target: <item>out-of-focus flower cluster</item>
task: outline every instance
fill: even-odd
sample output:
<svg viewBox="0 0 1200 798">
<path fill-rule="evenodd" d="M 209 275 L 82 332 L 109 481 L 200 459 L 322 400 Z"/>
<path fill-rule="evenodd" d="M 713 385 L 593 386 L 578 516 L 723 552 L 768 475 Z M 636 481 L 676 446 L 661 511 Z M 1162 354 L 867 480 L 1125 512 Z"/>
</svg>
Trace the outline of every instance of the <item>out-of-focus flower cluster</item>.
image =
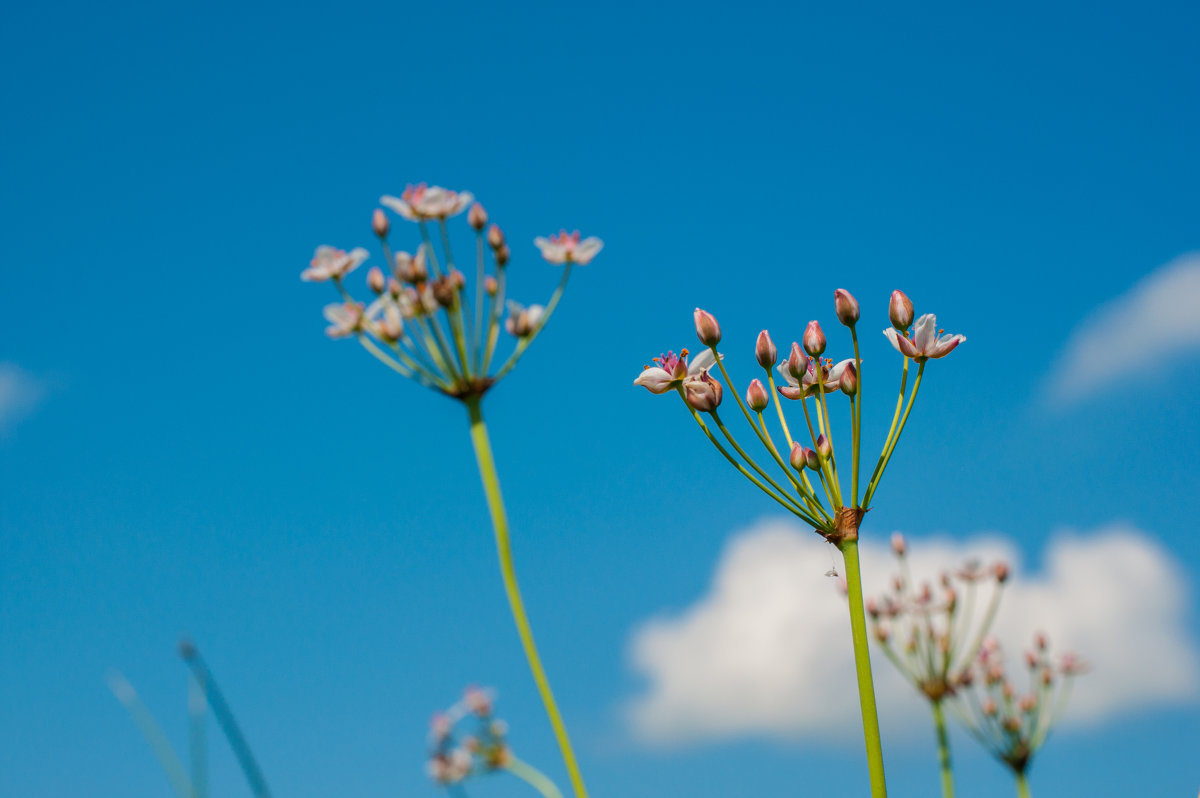
<svg viewBox="0 0 1200 798">
<path fill-rule="evenodd" d="M 369 254 L 363 247 L 346 251 L 328 246 L 318 247 L 308 268 L 300 274 L 304 281 L 332 283 L 343 299 L 324 308 L 330 338 L 356 338 L 371 354 L 397 372 L 435 390 L 465 400 L 481 396 L 514 366 L 524 351 L 548 321 L 563 294 L 572 266 L 589 264 L 603 246 L 600 240 L 565 231 L 534 242 L 548 263 L 565 266 L 560 283 L 546 304 L 525 306 L 506 300 L 508 263 L 512 257 L 505 235 L 471 194 L 423 184 L 408 187 L 400 196 L 383 196 L 379 203 L 417 226 L 421 240 L 414 251 L 393 251 L 389 242 L 391 223 L 383 208 L 375 209 L 371 226 L 383 249 L 384 267 L 372 267 L 367 274 L 367 287 L 374 298 L 368 303 L 353 298 L 345 278 L 368 260 Z M 476 235 L 474 292 L 468 288 L 467 276 L 456 267 L 447 220 L 464 212 Z M 507 359 L 494 369 L 501 325 L 516 341 Z M 440 237 L 440 256 L 430 233 L 435 226 Z M 505 307 L 509 316 L 500 323 Z"/>
<path fill-rule="evenodd" d="M 506 741 L 507 723 L 494 716 L 494 695 L 492 691 L 468 686 L 461 700 L 448 709 L 433 716 L 430 731 L 431 752 L 428 762 L 428 774 L 433 781 L 442 786 L 459 784 L 472 776 L 506 768 L 513 759 Z M 475 722 L 474 731 L 460 737 L 456 736 L 455 729 L 461 723 L 470 720 Z"/>
<path fill-rule="evenodd" d="M 964 722 L 971 734 L 999 760 L 1017 774 L 1024 773 L 1065 709 L 1074 677 L 1087 671 L 1087 666 L 1076 654 L 1066 653 L 1055 659 L 1050 655 L 1047 637 L 1040 633 L 1035 636 L 1032 648 L 1024 653 L 1025 689 L 1018 687 L 1016 679 L 1009 676 L 1000 644 L 993 638 L 985 638 L 972 669 L 965 672 L 958 703 L 961 707 Z"/>
<path fill-rule="evenodd" d="M 892 536 L 892 549 L 898 561 L 899 571 L 893 578 L 890 592 L 867 600 L 866 607 L 874 638 L 894 665 L 909 682 L 930 701 L 935 702 L 954 696 L 959 687 L 971 682 L 971 669 L 995 617 L 1010 568 L 1002 561 L 985 568 L 977 562 L 970 562 L 953 572 L 943 572 L 936 585 L 926 581 L 916 585 L 908 567 L 906 540 L 898 533 Z M 986 593 L 986 607 L 980 615 L 977 611 Z"/>
</svg>

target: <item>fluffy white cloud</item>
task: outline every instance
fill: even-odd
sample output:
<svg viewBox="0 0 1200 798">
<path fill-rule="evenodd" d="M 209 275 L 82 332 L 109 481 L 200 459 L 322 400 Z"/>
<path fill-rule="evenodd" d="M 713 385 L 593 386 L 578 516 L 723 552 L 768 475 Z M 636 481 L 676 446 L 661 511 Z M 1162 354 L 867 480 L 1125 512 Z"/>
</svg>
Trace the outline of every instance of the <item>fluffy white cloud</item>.
<svg viewBox="0 0 1200 798">
<path fill-rule="evenodd" d="M 1082 399 L 1098 390 L 1115 385 L 1127 378 L 1134 362 L 1141 373 L 1168 364 L 1172 358 L 1189 351 L 1200 351 L 1200 277 L 1200 253 L 1191 253 L 1179 257 L 1144 278 L 1125 294 L 1096 309 L 1072 333 L 1050 374 L 1048 398 L 1060 406 Z"/>
<path fill-rule="evenodd" d="M 42 386 L 38 381 L 13 364 L 0 362 L 0 434 L 26 414 L 36 405 L 42 394 Z"/>
<path fill-rule="evenodd" d="M 808 530 L 785 521 L 764 521 L 732 538 L 719 563 L 709 592 L 684 611 L 650 619 L 633 633 L 631 651 L 634 667 L 648 679 L 647 690 L 627 707 L 634 730 L 645 741 L 669 744 L 744 735 L 821 738 L 857 736 L 860 729 L 847 610 L 834 579 L 825 576 L 835 558 L 840 571 L 841 555 Z M 994 631 L 1014 656 L 1025 649 L 1035 630 L 1047 632 L 1056 651 L 1077 650 L 1093 668 L 1077 681 L 1065 724 L 1101 721 L 1127 711 L 1159 703 L 1195 699 L 1200 691 L 1200 650 L 1187 628 L 1188 590 L 1184 576 L 1165 551 L 1143 531 L 1115 525 L 1086 535 L 1058 534 L 1047 547 L 1041 572 L 1026 571 L 1013 545 L 994 535 L 964 542 L 930 538 L 912 541 L 910 561 L 915 579 L 930 578 L 969 559 L 1009 561 L 1012 572 Z M 880 654 L 873 657 L 883 725 L 892 729 L 926 708 Z M 886 543 L 865 536 L 861 547 L 866 594 L 884 593 L 895 564 Z"/>
</svg>

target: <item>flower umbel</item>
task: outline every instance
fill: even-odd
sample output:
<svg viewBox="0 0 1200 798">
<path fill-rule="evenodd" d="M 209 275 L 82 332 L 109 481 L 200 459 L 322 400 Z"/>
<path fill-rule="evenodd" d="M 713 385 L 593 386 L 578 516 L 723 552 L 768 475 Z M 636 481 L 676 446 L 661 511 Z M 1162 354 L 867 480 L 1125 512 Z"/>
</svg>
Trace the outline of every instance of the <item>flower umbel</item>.
<svg viewBox="0 0 1200 798">
<path fill-rule="evenodd" d="M 503 326 L 518 339 L 510 354 L 497 368 L 492 363 L 501 347 L 499 339 L 502 313 L 506 303 L 508 246 L 498 226 L 487 228 L 487 215 L 469 193 L 421 184 L 407 187 L 400 197 L 385 195 L 380 203 L 416 224 L 421 238 L 413 253 L 392 250 L 388 240 L 393 230 L 382 208 L 372 212 L 371 229 L 381 242 L 386 269 L 371 268 L 367 285 L 376 298 L 366 310 L 352 298 L 343 278 L 368 259 L 367 249 L 357 248 L 347 251 L 327 246 L 318 247 L 310 265 L 300 276 L 308 282 L 332 281 L 344 301 L 324 311 L 331 324 L 326 333 L 333 338 L 355 337 L 371 354 L 393 370 L 424 385 L 464 401 L 482 395 L 511 370 L 548 321 L 561 298 L 573 263 L 589 263 L 602 246 L 597 238 L 580 241 L 577 233 L 541 239 L 551 246 L 547 259 L 566 264 L 558 287 L 545 305 L 515 306 Z M 469 222 L 476 239 L 476 282 L 474 292 L 468 291 L 466 277 L 455 266 L 447 220 L 472 206 Z M 438 226 L 442 246 L 440 258 L 430 234 L 430 224 Z M 491 252 L 490 270 L 485 254 Z"/>
<path fill-rule="evenodd" d="M 579 231 L 568 233 L 564 230 L 553 236 L 535 238 L 534 243 L 541 251 L 543 258 L 553 264 L 575 263 L 581 265 L 587 265 L 603 247 L 603 243 L 599 238 L 593 237 L 582 239 Z"/>
</svg>

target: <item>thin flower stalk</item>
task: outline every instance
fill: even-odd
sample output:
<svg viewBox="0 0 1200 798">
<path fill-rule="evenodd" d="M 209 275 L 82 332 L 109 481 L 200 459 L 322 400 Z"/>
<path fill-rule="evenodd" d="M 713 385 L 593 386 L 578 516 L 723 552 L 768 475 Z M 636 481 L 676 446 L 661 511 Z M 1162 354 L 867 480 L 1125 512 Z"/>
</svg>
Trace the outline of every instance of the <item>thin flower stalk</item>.
<svg viewBox="0 0 1200 798">
<path fill-rule="evenodd" d="M 577 798 L 586 798 L 587 793 L 564 722 L 539 655 L 517 580 L 505 507 L 482 409 L 483 397 L 514 368 L 558 308 L 574 265 L 588 265 L 604 246 L 598 238 L 563 232 L 534 241 L 546 262 L 563 267 L 560 281 L 546 304 L 525 306 L 507 299 L 510 248 L 504 235 L 470 194 L 422 184 L 408 187 L 399 197 L 385 195 L 379 202 L 405 220 L 416 223 L 419 239 L 414 253 L 394 250 L 390 242 L 391 223 L 383 209 L 374 211 L 371 227 L 379 240 L 390 276 L 375 268 L 368 275 L 368 288 L 375 296 L 369 305 L 356 301 L 345 285 L 345 277 L 370 257 L 365 249 L 342 250 L 321 246 L 302 278 L 311 282 L 331 281 L 343 302 L 326 308 L 330 338 L 355 337 L 365 350 L 391 370 L 437 392 L 463 402 L 467 412 L 470 435 L 494 532 L 502 580 L 519 638 L 558 743 Z M 476 238 L 475 290 L 468 290 L 466 276 L 456 268 L 448 220 L 464 212 Z M 501 328 L 513 338 L 511 350 L 498 368 L 493 365 L 501 351 Z M 437 224 L 439 242 L 434 242 L 429 225 Z"/>
<path fill-rule="evenodd" d="M 965 339 L 961 336 L 940 336 L 933 332 L 937 322 L 930 313 L 913 324 L 911 304 L 901 292 L 894 292 L 889 314 L 893 326 L 883 334 L 903 356 L 901 396 L 873 474 L 859 500 L 859 480 L 862 439 L 862 358 L 857 334 L 858 304 L 847 291 L 835 291 L 835 309 L 839 321 L 850 330 L 854 356 L 838 363 L 823 357 L 828 342 L 818 321 L 809 322 L 800 343 L 793 343 L 788 356 L 782 362 L 767 330 L 759 333 L 754 355 L 766 376 L 766 386 L 758 378 L 749 385 L 744 402 L 719 350 L 722 329 L 713 315 L 697 307 L 693 317 L 697 337 L 705 348 L 689 365 L 687 350 L 658 356 L 633 382 L 655 394 L 676 391 L 707 438 L 734 468 L 784 509 L 808 523 L 821 536 L 840 550 L 844 556 L 856 672 L 872 796 L 879 798 L 887 794 L 869 654 L 865 606 L 863 601 L 858 550 L 859 528 L 914 405 L 919 378 L 910 393 L 906 393 L 908 360 L 917 360 L 923 369 L 926 360 L 943 357 Z M 718 410 L 726 389 L 733 392 L 734 399 L 761 446 L 786 476 L 786 485 L 773 478 L 743 447 L 722 420 Z M 850 483 L 843 492 L 829 406 L 839 392 L 850 399 Z M 794 439 L 781 398 L 799 402 L 810 441 L 802 444 Z M 786 460 L 774 441 L 763 413 L 772 401 L 789 454 Z M 818 494 L 808 471 L 814 471 L 824 496 Z M 785 381 L 777 383 L 774 372 L 776 368 Z M 725 443 L 709 427 L 714 425 Z"/>
</svg>

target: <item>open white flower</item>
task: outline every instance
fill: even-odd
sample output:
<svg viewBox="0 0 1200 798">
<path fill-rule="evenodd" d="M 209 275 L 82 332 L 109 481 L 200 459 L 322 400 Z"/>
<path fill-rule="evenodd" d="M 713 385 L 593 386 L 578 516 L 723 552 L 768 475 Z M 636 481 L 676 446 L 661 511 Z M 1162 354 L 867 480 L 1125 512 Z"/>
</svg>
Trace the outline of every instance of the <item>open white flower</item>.
<svg viewBox="0 0 1200 798">
<path fill-rule="evenodd" d="M 327 305 L 324 309 L 324 316 L 331 324 L 326 330 L 326 334 L 331 338 L 340 338 L 347 337 L 360 330 L 363 322 L 363 306 L 356 302 L 346 302 Z"/>
<path fill-rule="evenodd" d="M 356 248 L 348 252 L 329 246 L 322 245 L 317 248 L 309 267 L 302 272 L 301 279 L 305 281 L 319 282 L 342 277 L 354 270 L 366 260 L 369 253 L 364 248 Z"/>
<path fill-rule="evenodd" d="M 688 351 L 684 348 L 679 355 L 669 352 L 652 359 L 658 366 L 646 366 L 640 375 L 635 379 L 634 384 L 643 386 L 653 393 L 662 394 L 688 381 L 701 379 L 716 363 L 716 359 L 711 349 L 706 349 L 699 353 L 692 362 L 688 364 Z"/>
<path fill-rule="evenodd" d="M 553 264 L 575 263 L 581 265 L 587 265 L 603 247 L 603 243 L 599 238 L 591 237 L 581 240 L 579 230 L 569 234 L 564 230 L 548 238 L 542 237 L 535 238 L 534 243 L 541 251 L 543 258 Z"/>
<path fill-rule="evenodd" d="M 412 221 L 424 221 L 434 219 L 445 219 L 459 214 L 473 202 L 474 198 L 470 192 L 456 192 L 437 186 L 430 186 L 422 183 L 415 186 L 409 185 L 399 198 L 388 194 L 380 198 L 380 202 L 406 219 Z"/>
<path fill-rule="evenodd" d="M 825 364 L 830 362 L 820 363 L 819 359 L 808 359 L 807 367 L 800 380 L 796 378 L 789 367 L 789 360 L 782 361 L 777 368 L 788 384 L 777 387 L 780 394 L 790 399 L 799 399 L 817 395 L 819 391 L 817 373 L 818 366 L 823 376 L 824 392 L 831 393 L 839 390 L 841 378 L 846 368 L 854 364 L 854 358 L 844 360 L 831 367 Z"/>
<path fill-rule="evenodd" d="M 509 314 L 505 322 L 505 328 L 508 333 L 519 338 L 525 338 L 536 332 L 545 314 L 545 308 L 540 305 L 533 305 L 526 307 L 510 299 L 508 303 Z"/>
<path fill-rule="evenodd" d="M 966 340 L 965 336 L 960 334 L 940 334 L 944 331 L 937 329 L 935 314 L 924 314 L 915 322 L 911 339 L 903 335 L 894 328 L 889 328 L 883 333 L 898 351 L 920 363 L 933 359 L 944 357 L 958 345 Z"/>
</svg>

